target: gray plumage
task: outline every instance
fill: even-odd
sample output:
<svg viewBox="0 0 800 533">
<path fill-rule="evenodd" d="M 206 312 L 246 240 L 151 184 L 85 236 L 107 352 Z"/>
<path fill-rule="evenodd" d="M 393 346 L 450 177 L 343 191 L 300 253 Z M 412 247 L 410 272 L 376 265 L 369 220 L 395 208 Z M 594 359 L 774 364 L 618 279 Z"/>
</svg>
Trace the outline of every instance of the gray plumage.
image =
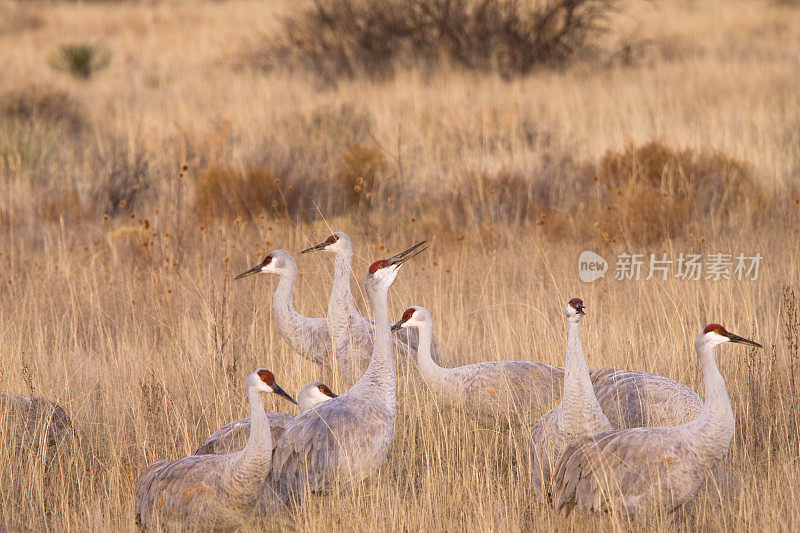
<svg viewBox="0 0 800 533">
<path fill-rule="evenodd" d="M 405 311 L 401 320 L 394 325 L 392 329 L 415 328 L 419 331 L 420 344 L 417 353 L 417 361 L 421 375 L 428 386 L 451 403 L 469 410 L 478 416 L 492 420 L 505 418 L 511 413 L 526 417 L 530 412 L 539 413 L 554 403 L 560 395 L 559 384 L 563 378 L 563 370 L 557 367 L 531 361 L 497 361 L 479 363 L 453 368 L 442 368 L 431 359 L 430 346 L 433 333 L 433 319 L 424 307 L 414 306 Z"/>
<path fill-rule="evenodd" d="M 256 273 L 273 273 L 279 275 L 279 281 L 273 296 L 273 316 L 279 333 L 295 352 L 317 364 L 323 370 L 330 365 L 332 346 L 327 320 L 323 318 L 311 318 L 303 316 L 295 310 L 293 303 L 293 292 L 298 274 L 298 269 L 295 261 L 287 251 L 281 249 L 271 251 L 260 264 L 238 275 L 237 280 Z"/>
<path fill-rule="evenodd" d="M 374 319 L 361 315 L 355 303 L 351 289 L 350 280 L 352 270 L 353 250 L 352 241 L 346 233 L 338 231 L 330 235 L 324 242 L 302 251 L 304 253 L 320 250 L 334 253 L 334 276 L 327 309 L 327 319 L 333 346 L 334 359 L 339 371 L 346 381 L 353 383 L 362 376 L 371 359 L 375 332 Z M 404 331 L 394 337 L 394 347 L 404 356 L 401 361 L 415 357 L 418 344 L 417 336 Z M 432 355 L 435 361 L 439 361 L 440 345 L 436 337 L 433 342 Z"/>
<path fill-rule="evenodd" d="M 136 485 L 135 517 L 137 525 L 144 529 L 181 529 L 232 530 L 237 528 L 252 511 L 257 501 L 259 489 L 265 478 L 271 464 L 272 440 L 270 429 L 262 398 L 263 393 L 273 392 L 291 399 L 274 381 L 273 375 L 265 369 L 260 369 L 247 376 L 246 389 L 251 411 L 252 431 L 244 449 L 232 454 L 191 456 L 173 461 L 160 460 L 152 464 L 143 472 Z"/>
<path fill-rule="evenodd" d="M 51 449 L 66 449 L 72 444 L 75 437 L 73 426 L 69 416 L 63 408 L 52 401 L 39 397 L 30 397 L 3 391 L 0 395 L 0 427 L 5 428 L 4 435 L 6 445 L 16 452 L 37 447 L 43 445 Z"/>
<path fill-rule="evenodd" d="M 659 509 L 670 511 L 693 498 L 703 481 L 706 472 L 728 452 L 735 428 L 735 421 L 725 383 L 718 370 L 715 359 L 715 346 L 730 341 L 760 346 L 755 343 L 729 333 L 720 326 L 712 324 L 695 339 L 695 346 L 705 385 L 705 399 L 700 416 L 680 426 L 621 429 L 580 437 L 568 445 L 559 460 L 552 490 L 557 497 L 557 506 L 569 511 L 574 507 L 586 512 L 600 512 L 613 510 L 645 519 Z"/>
<path fill-rule="evenodd" d="M 226 424 L 214 432 L 193 454 L 198 455 L 233 453 L 244 448 L 249 437 L 250 429 L 250 417 L 245 417 Z M 325 384 L 320 381 L 312 381 L 303 386 L 298 393 L 297 398 L 299 412 L 303 412 L 314 407 L 324 401 L 336 397 Z M 268 413 L 267 415 L 272 433 L 273 447 L 281 438 L 287 426 L 294 420 L 295 416 L 285 413 Z"/>
<path fill-rule="evenodd" d="M 595 396 L 580 339 L 580 324 L 584 315 L 584 305 L 580 299 L 574 298 L 568 303 L 565 313 L 568 326 L 568 334 L 563 395 L 559 405 L 548 411 L 537 421 L 532 430 L 530 441 L 532 464 L 532 485 L 535 493 L 539 499 L 543 500 L 549 497 L 552 471 L 554 464 L 567 444 L 577 436 L 611 430 L 611 425 Z"/>
<path fill-rule="evenodd" d="M 376 330 L 371 360 L 365 373 L 354 386 L 341 395 L 297 416 L 286 430 L 274 453 L 270 483 L 276 490 L 281 500 L 301 503 L 306 492 L 332 492 L 349 487 L 375 473 L 385 461 L 394 433 L 397 388 L 392 339 L 388 321 L 388 290 L 401 264 L 420 251 L 421 244 L 392 258 L 373 263 L 364 281 L 364 287 L 375 318 Z"/>
<path fill-rule="evenodd" d="M 326 317 L 305 317 L 296 311 L 293 304 L 293 292 L 298 274 L 297 263 L 286 250 L 272 250 L 261 263 L 238 275 L 236 280 L 258 273 L 274 273 L 280 276 L 273 298 L 273 314 L 279 333 L 295 352 L 317 364 L 322 373 L 329 376 L 336 371 L 349 383 L 354 383 L 364 372 L 371 356 L 374 334 L 374 320 L 360 315 L 354 301 L 350 285 L 350 272 L 353 254 L 352 245 L 345 233 L 337 232 L 342 236 L 337 244 L 333 284 Z M 393 341 L 394 346 L 403 353 L 415 353 L 415 338 L 404 336 Z"/>
<path fill-rule="evenodd" d="M 458 406 L 469 410 L 475 415 L 489 420 L 506 419 L 511 414 L 525 418 L 539 416 L 559 400 L 563 388 L 564 368 L 533 361 L 489 361 L 451 368 L 440 367 L 429 356 L 429 334 L 433 329 L 433 322 L 428 311 L 417 305 L 406 310 L 401 321 L 392 328 L 415 327 L 419 329 L 420 341 L 417 358 L 420 371 L 427 385 L 439 396 Z M 643 424 L 661 424 L 678 425 L 691 420 L 699 414 L 702 402 L 697 394 L 689 387 L 666 377 L 648 373 L 607 368 L 589 371 L 597 399 L 613 427 L 637 427 Z"/>
<path fill-rule="evenodd" d="M 614 428 L 626 428 L 650 426 L 678 425 L 691 421 L 699 415 L 702 408 L 703 402 L 696 392 L 686 385 L 663 376 L 649 373 L 608 368 L 589 371 L 595 394 L 606 416 Z"/>
</svg>

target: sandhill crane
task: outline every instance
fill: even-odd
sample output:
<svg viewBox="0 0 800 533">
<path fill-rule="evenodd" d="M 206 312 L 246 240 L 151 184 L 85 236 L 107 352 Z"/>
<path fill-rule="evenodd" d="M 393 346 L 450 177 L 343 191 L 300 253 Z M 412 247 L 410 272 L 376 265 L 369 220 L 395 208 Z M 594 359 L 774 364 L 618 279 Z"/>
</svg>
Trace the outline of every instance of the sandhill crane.
<svg viewBox="0 0 800 533">
<path fill-rule="evenodd" d="M 418 364 L 425 381 L 437 394 L 486 418 L 493 420 L 507 417 L 510 412 L 526 418 L 531 415 L 538 416 L 561 396 L 565 369 L 533 361 L 489 361 L 452 368 L 442 368 L 431 360 L 428 340 L 434 326 L 429 311 L 416 305 L 407 309 L 400 320 L 391 328 L 416 327 L 420 329 L 420 343 L 418 353 Z M 613 427 L 637 427 L 644 422 L 677 425 L 691 420 L 699 414 L 703 402 L 691 388 L 663 376 L 641 372 L 604 368 L 589 372 L 596 395 L 603 410 Z"/>
<path fill-rule="evenodd" d="M 468 408 L 477 414 L 492 419 L 505 418 L 510 410 L 524 417 L 531 412 L 538 413 L 554 403 L 560 393 L 558 389 L 563 377 L 563 370 L 557 367 L 532 361 L 495 361 L 479 363 L 453 368 L 442 368 L 430 358 L 430 343 L 433 332 L 433 321 L 429 312 L 423 307 L 415 306 L 404 311 L 403 318 L 392 326 L 393 330 L 414 327 L 418 328 L 420 343 L 417 355 L 419 369 L 428 386 L 455 404 Z"/>
<path fill-rule="evenodd" d="M 370 360 L 373 346 L 374 330 L 374 321 L 370 318 L 361 316 L 353 298 L 350 282 L 353 254 L 353 246 L 350 237 L 344 232 L 338 231 L 331 234 L 325 241 L 300 252 L 327 251 L 335 254 L 333 283 L 328 304 L 327 319 L 333 342 L 336 362 L 343 377 L 351 383 L 355 382 L 363 373 Z M 395 347 L 410 356 L 415 356 L 418 340 L 415 335 L 404 334 L 395 338 Z M 434 338 L 433 357 L 437 362 L 439 358 L 438 340 Z"/>
<path fill-rule="evenodd" d="M 72 443 L 75 436 L 71 421 L 65 410 L 56 403 L 41 397 L 29 397 L 22 395 L 3 391 L 0 395 L 0 427 L 5 429 L 4 434 L 7 446 L 16 452 L 24 448 L 29 449 L 42 444 L 52 449 L 57 448 L 67 447 Z"/>
<path fill-rule="evenodd" d="M 160 460 L 152 464 L 143 472 L 136 485 L 135 515 L 137 524 L 144 529 L 155 529 L 166 526 L 179 529 L 229 530 L 237 528 L 252 510 L 258 498 L 259 490 L 270 468 L 272 452 L 272 437 L 262 398 L 262 393 L 275 393 L 294 402 L 292 398 L 276 384 L 272 372 L 262 368 L 249 375 L 246 381 L 246 389 L 251 412 L 252 429 L 245 448 L 233 454 L 191 456 L 173 461 Z"/>
<path fill-rule="evenodd" d="M 352 255 L 352 244 L 346 247 L 342 244 L 343 260 L 337 255 L 334 283 L 329 304 L 329 314 L 333 311 L 332 317 L 303 317 L 293 307 L 293 292 L 298 273 L 297 264 L 286 250 L 276 250 L 269 252 L 262 262 L 234 278 L 241 279 L 257 273 L 272 273 L 281 276 L 273 298 L 273 310 L 278 331 L 294 351 L 316 363 L 323 373 L 328 373 L 336 367 L 348 382 L 353 383 L 362 375 L 371 354 L 374 334 L 374 321 L 359 315 L 353 299 L 349 284 L 349 266 Z M 399 349 L 408 349 L 403 342 L 396 342 Z M 344 261 L 347 265 L 346 269 L 341 265 Z"/>
<path fill-rule="evenodd" d="M 569 511 L 574 507 L 587 512 L 620 511 L 638 518 L 646 518 L 657 509 L 673 510 L 693 497 L 702 483 L 706 470 L 720 460 L 729 450 L 735 427 L 735 420 L 725 383 L 716 365 L 715 348 L 726 341 L 760 347 L 758 343 L 727 332 L 721 325 L 711 324 L 695 339 L 695 347 L 704 382 L 705 398 L 700 416 L 690 422 L 680 426 L 620 429 L 580 437 L 566 447 L 558 463 L 553 485 L 553 494 L 557 496 L 557 506 Z"/>
<path fill-rule="evenodd" d="M 537 497 L 544 499 L 549 496 L 551 476 L 554 464 L 567 444 L 577 436 L 611 430 L 611 425 L 595 396 L 581 342 L 580 333 L 580 324 L 585 314 L 583 301 L 578 298 L 574 298 L 569 301 L 565 311 L 568 333 L 565 370 L 564 389 L 560 404 L 543 415 L 534 426 L 531 435 L 532 475 L 532 484 Z"/>
<path fill-rule="evenodd" d="M 279 333 L 294 351 L 316 363 L 324 371 L 329 366 L 332 347 L 328 324 L 325 318 L 311 318 L 300 315 L 294 308 L 292 295 L 298 274 L 296 262 L 287 251 L 280 249 L 269 252 L 261 263 L 236 276 L 235 279 L 241 279 L 256 273 L 274 273 L 280 276 L 278 285 L 273 296 L 273 313 Z"/>
<path fill-rule="evenodd" d="M 245 417 L 229 423 L 217 430 L 195 451 L 194 455 L 232 453 L 242 449 L 248 440 L 250 431 L 250 417 Z M 297 394 L 297 403 L 299 412 L 303 412 L 314 407 L 324 401 L 337 397 L 322 381 L 313 381 L 304 385 Z M 273 450 L 275 445 L 281 438 L 286 427 L 294 420 L 294 416 L 284 413 L 267 413 L 273 440 Z"/>
<path fill-rule="evenodd" d="M 280 498 L 301 503 L 306 490 L 327 492 L 351 486 L 376 472 L 385 461 L 394 433 L 397 385 L 387 303 L 389 288 L 403 264 L 426 248 L 427 243 L 423 242 L 391 258 L 374 262 L 370 267 L 364 281 L 364 287 L 375 318 L 375 337 L 371 361 L 365 373 L 354 386 L 341 395 L 297 416 L 284 433 L 274 452 L 271 480 Z"/>
</svg>

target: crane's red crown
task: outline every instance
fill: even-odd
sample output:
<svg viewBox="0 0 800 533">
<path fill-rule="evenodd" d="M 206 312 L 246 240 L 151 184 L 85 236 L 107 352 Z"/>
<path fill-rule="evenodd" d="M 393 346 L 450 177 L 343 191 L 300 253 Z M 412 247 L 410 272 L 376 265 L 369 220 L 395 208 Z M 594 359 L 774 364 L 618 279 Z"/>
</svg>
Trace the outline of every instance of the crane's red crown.
<svg viewBox="0 0 800 533">
<path fill-rule="evenodd" d="M 387 260 L 383 259 L 375 262 L 369 267 L 369 274 L 373 274 L 379 270 L 379 269 L 387 267 L 389 264 Z"/>
<path fill-rule="evenodd" d="M 727 335 L 728 332 L 725 329 L 722 325 L 716 324 L 709 324 L 704 330 L 704 334 L 707 334 L 713 332 L 723 335 Z"/>
<path fill-rule="evenodd" d="M 410 320 L 413 315 L 415 311 L 416 310 L 412 307 L 413 308 L 409 308 L 403 313 L 402 320 L 400 321 L 405 322 L 409 320 Z"/>
<path fill-rule="evenodd" d="M 576 308 L 579 306 L 584 306 L 583 301 L 579 298 L 572 298 L 568 303 L 571 307 Z"/>
<path fill-rule="evenodd" d="M 335 235 L 331 235 L 325 240 L 326 244 L 330 245 L 334 244 L 338 241 L 338 237 Z"/>
<path fill-rule="evenodd" d="M 319 385 L 318 386 L 318 390 L 323 394 L 330 397 L 336 397 L 336 396 L 326 385 L 322 384 L 321 384 Z"/>
<path fill-rule="evenodd" d="M 262 262 L 262 266 L 265 266 L 269 264 L 272 260 L 272 255 L 270 254 L 268 254 Z"/>
<path fill-rule="evenodd" d="M 272 385 L 274 382 L 274 375 L 269 371 L 265 369 L 258 369 L 257 373 L 261 380 L 268 385 Z"/>
</svg>

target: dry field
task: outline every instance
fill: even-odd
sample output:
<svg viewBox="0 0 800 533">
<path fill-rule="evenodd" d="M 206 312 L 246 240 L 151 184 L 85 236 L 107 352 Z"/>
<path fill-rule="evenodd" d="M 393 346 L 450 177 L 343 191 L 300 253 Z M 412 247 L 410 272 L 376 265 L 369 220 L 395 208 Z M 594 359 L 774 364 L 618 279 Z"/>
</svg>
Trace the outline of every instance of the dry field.
<svg viewBox="0 0 800 533">
<path fill-rule="evenodd" d="M 247 412 L 242 380 L 254 367 L 267 366 L 290 394 L 317 375 L 314 366 L 292 354 L 272 324 L 270 302 L 276 280 L 265 276 L 235 282 L 231 279 L 277 247 L 293 252 L 301 269 L 294 304 L 305 316 L 323 315 L 332 274 L 332 256 L 297 253 L 339 229 L 349 232 L 356 245 L 353 287 L 365 312 L 359 283 L 368 264 L 426 238 L 432 248 L 403 268 L 389 296 L 392 317 L 415 303 L 431 310 L 449 366 L 485 360 L 530 359 L 562 365 L 565 342 L 563 303 L 577 295 L 589 306 L 582 339 L 591 368 L 610 365 L 659 373 L 701 390 L 692 343 L 706 323 L 717 322 L 764 345 L 762 352 L 725 345 L 718 356 L 737 418 L 736 435 L 722 475 L 711 476 L 695 502 L 658 522 L 658 529 L 784 531 L 800 525 L 800 253 L 800 76 L 800 8 L 778 3 L 722 0 L 625 2 L 613 22 L 613 38 L 628 52 L 515 78 L 456 69 L 405 69 L 384 80 L 352 79 L 326 86 L 307 73 L 280 67 L 265 73 L 253 62 L 264 37 L 279 30 L 278 16 L 300 8 L 293 2 L 19 3 L 1 0 L 0 22 L 0 390 L 45 396 L 62 404 L 74 420 L 80 443 L 54 459 L 40 448 L 16 455 L 4 444 L 0 449 L 0 525 L 10 530 L 133 530 L 133 487 L 141 470 L 154 459 L 186 456 L 217 427 Z M 252 528 L 311 531 L 628 529 L 632 526 L 619 517 L 562 516 L 535 502 L 525 480 L 528 426 L 483 425 L 437 401 L 413 369 L 401 375 L 396 433 L 387 464 L 352 494 L 323 497 Z M 763 255 L 758 280 L 614 280 L 614 258 L 620 253 L 717 253 Z M 50 67 L 55 48 L 69 42 L 101 44 L 111 55 L 109 66 L 87 81 Z M 581 283 L 575 264 L 582 249 L 596 250 L 612 263 L 604 280 Z M 267 409 L 287 410 L 287 404 L 267 398 Z"/>
</svg>

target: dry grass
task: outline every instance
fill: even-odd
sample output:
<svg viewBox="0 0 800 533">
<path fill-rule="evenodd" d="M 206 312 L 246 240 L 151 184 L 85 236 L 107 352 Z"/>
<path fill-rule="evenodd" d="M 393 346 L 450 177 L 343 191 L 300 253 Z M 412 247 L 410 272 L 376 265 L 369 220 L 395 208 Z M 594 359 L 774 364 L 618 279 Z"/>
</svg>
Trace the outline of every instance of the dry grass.
<svg viewBox="0 0 800 533">
<path fill-rule="evenodd" d="M 797 59 L 800 55 L 800 10 L 770 2 L 631 2 L 613 24 L 619 34 L 649 43 L 637 60 L 543 72 L 509 81 L 496 74 L 469 74 L 456 69 L 400 70 L 388 81 L 353 79 L 322 90 L 304 75 L 280 67 L 265 75 L 230 60 L 278 30 L 277 20 L 296 11 L 295 3 L 50 3 L 37 8 L 37 23 L 0 33 L 3 78 L 0 133 L 0 390 L 41 394 L 62 404 L 76 423 L 81 445 L 73 453 L 53 458 L 40 448 L 20 457 L 2 443 L 0 472 L 2 525 L 11 530 L 132 530 L 133 485 L 142 468 L 157 458 L 186 456 L 214 429 L 246 411 L 241 381 L 256 365 L 269 367 L 289 392 L 318 377 L 313 366 L 291 353 L 274 329 L 268 304 L 275 281 L 265 277 L 234 283 L 231 277 L 279 246 L 295 253 L 338 228 L 349 232 L 356 243 L 356 279 L 370 261 L 426 237 L 434 246 L 402 271 L 390 296 L 392 316 L 414 303 L 430 308 L 450 364 L 523 357 L 557 364 L 563 360 L 563 301 L 579 294 L 590 308 L 583 339 L 591 366 L 612 365 L 661 373 L 700 389 L 691 342 L 703 324 L 714 320 L 765 345 L 759 353 L 725 346 L 719 358 L 738 420 L 726 477 L 712 477 L 693 505 L 662 520 L 661 529 L 780 530 L 800 522 L 798 303 L 800 292 L 798 179 L 800 159 Z M 617 518 L 562 517 L 534 501 L 525 481 L 526 428 L 486 428 L 441 404 L 413 371 L 401 376 L 397 432 L 387 465 L 352 494 L 315 498 L 304 509 L 282 514 L 260 528 L 304 530 L 635 530 Z M 761 253 L 764 259 L 757 281 L 614 281 L 613 258 L 622 253 Z M 46 59 L 67 34 L 77 42 L 103 42 L 115 57 L 102 76 L 80 82 L 51 69 Z M 294 304 L 306 315 L 321 316 L 326 306 L 332 258 L 297 255 L 301 273 Z M 589 285 L 579 282 L 574 263 L 587 246 L 613 262 L 606 278 Z"/>
</svg>

